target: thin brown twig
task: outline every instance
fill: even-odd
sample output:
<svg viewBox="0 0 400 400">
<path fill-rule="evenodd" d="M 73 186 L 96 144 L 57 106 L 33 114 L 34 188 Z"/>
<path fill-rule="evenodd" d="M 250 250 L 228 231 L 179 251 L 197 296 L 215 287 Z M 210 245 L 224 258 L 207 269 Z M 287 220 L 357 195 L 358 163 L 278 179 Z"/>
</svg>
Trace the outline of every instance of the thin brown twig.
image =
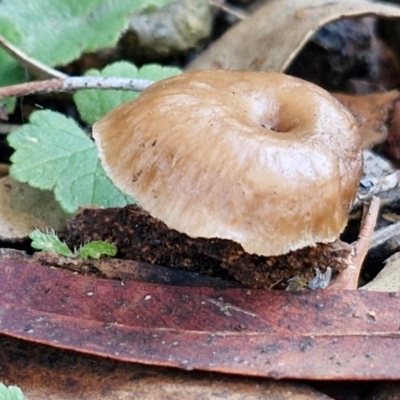
<svg viewBox="0 0 400 400">
<path fill-rule="evenodd" d="M 380 205 L 380 199 L 377 197 L 373 197 L 368 207 L 365 208 L 361 224 L 358 240 L 353 244 L 354 252 L 352 259 L 352 264 L 348 266 L 348 268 L 341 272 L 336 279 L 328 288 L 332 290 L 356 290 L 358 286 L 358 282 L 363 262 L 367 254 L 376 223 Z"/>
<path fill-rule="evenodd" d="M 400 221 L 387 226 L 382 228 L 374 232 L 373 236 L 372 237 L 370 245 L 370 249 L 376 248 L 377 247 L 385 243 L 391 238 L 396 235 L 399 235 L 400 231 Z"/>
<path fill-rule="evenodd" d="M 63 79 L 52 79 L 40 81 L 36 81 L 3 87 L 0 88 L 0 99 L 5 98 L 19 96 L 24 96 L 34 94 L 45 94 L 57 92 L 73 92 L 79 90 L 90 89 L 107 90 L 111 89 L 116 90 L 142 91 L 143 90 L 154 82 L 150 80 L 140 79 L 114 78 L 90 77 L 70 77 Z"/>
</svg>

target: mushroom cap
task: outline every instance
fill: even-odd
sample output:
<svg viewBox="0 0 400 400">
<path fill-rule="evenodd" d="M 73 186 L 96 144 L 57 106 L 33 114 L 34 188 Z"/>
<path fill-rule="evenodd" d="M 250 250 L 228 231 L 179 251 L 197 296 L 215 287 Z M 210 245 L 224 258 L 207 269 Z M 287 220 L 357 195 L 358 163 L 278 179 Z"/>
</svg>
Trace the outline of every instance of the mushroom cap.
<svg viewBox="0 0 400 400">
<path fill-rule="evenodd" d="M 169 227 L 193 237 L 230 239 L 241 244 L 246 252 L 267 256 L 278 255 L 307 246 L 335 241 L 345 227 L 350 207 L 356 193 L 362 169 L 361 143 L 355 118 L 326 91 L 311 83 L 279 73 L 265 72 L 212 70 L 188 72 L 156 83 L 147 88 L 137 99 L 117 107 L 93 126 L 93 132 L 104 168 L 117 187 L 134 197 L 142 207 Z"/>
</svg>

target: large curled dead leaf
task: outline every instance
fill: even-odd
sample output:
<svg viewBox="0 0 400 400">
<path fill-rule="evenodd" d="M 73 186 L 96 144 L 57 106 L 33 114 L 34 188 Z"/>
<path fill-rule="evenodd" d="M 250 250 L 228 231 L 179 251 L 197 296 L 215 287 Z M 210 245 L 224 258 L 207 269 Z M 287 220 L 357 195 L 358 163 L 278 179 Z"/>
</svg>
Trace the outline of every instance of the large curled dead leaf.
<svg viewBox="0 0 400 400">
<path fill-rule="evenodd" d="M 320 291 L 296 293 L 241 289 L 218 289 L 203 287 L 177 287 L 136 282 L 125 282 L 80 276 L 41 266 L 24 258 L 7 257 L 0 260 L 0 333 L 30 341 L 131 362 L 264 377 L 318 379 L 400 379 L 398 316 L 400 298 L 389 293 L 378 293 L 363 291 L 348 291 L 338 292 Z"/>
<path fill-rule="evenodd" d="M 269 2 L 249 18 L 239 23 L 231 29 L 189 65 L 188 69 L 203 69 L 214 68 L 229 69 L 285 71 L 300 51 L 316 31 L 322 26 L 330 22 L 344 18 L 359 17 L 370 15 L 387 18 L 400 18 L 400 7 L 366 0 L 343 0 L 327 2 L 326 0 L 277 0 Z"/>
</svg>

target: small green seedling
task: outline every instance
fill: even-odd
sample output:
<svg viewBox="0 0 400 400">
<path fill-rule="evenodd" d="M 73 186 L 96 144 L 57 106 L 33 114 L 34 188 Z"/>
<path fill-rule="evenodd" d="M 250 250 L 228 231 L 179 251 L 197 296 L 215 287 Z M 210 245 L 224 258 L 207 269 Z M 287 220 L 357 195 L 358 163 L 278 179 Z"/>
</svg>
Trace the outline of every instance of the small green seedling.
<svg viewBox="0 0 400 400">
<path fill-rule="evenodd" d="M 93 241 L 88 243 L 73 251 L 68 247 L 66 243 L 60 240 L 53 230 L 52 231 L 45 233 L 37 229 L 33 230 L 29 236 L 32 241 L 31 246 L 36 249 L 48 252 L 54 252 L 65 257 L 76 258 L 80 257 L 81 259 L 86 260 L 90 258 L 94 259 L 98 259 L 104 256 L 109 256 L 114 257 L 117 253 L 117 247 L 113 244 L 103 241 Z"/>
<path fill-rule="evenodd" d="M 93 241 L 81 246 L 78 250 L 78 254 L 82 259 L 86 260 L 90 258 L 94 259 L 98 259 L 103 256 L 107 256 L 114 257 L 117 253 L 117 248 L 114 244 L 103 241 Z"/>
<path fill-rule="evenodd" d="M 16 386 L 10 385 L 11 386 L 6 386 L 2 383 L 0 381 L 0 400 L 24 400 L 24 396 L 20 388 Z"/>
</svg>

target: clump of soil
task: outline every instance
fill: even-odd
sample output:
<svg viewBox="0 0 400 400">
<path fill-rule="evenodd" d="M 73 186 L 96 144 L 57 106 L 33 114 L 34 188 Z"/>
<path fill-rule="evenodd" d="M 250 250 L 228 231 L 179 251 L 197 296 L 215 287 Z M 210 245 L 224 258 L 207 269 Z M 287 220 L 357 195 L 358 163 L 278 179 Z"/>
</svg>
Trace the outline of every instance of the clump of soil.
<svg viewBox="0 0 400 400">
<path fill-rule="evenodd" d="M 230 240 L 218 239 L 191 238 L 186 235 L 170 229 L 161 221 L 150 216 L 146 211 L 135 205 L 130 205 L 123 208 L 95 209 L 85 209 L 78 213 L 68 224 L 67 243 L 71 246 L 77 246 L 88 241 L 99 240 L 105 240 L 114 243 L 118 248 L 118 257 L 152 264 L 178 268 L 229 279 L 235 278 L 246 286 L 256 288 L 276 288 L 283 289 L 287 287 L 288 280 L 296 276 L 300 276 L 306 280 L 310 280 L 315 274 L 315 267 L 324 272 L 329 267 L 336 271 L 340 271 L 348 266 L 352 248 L 349 244 L 339 241 L 329 244 L 322 244 L 315 247 L 307 247 L 281 256 L 267 257 L 246 253 L 240 244 Z"/>
</svg>

